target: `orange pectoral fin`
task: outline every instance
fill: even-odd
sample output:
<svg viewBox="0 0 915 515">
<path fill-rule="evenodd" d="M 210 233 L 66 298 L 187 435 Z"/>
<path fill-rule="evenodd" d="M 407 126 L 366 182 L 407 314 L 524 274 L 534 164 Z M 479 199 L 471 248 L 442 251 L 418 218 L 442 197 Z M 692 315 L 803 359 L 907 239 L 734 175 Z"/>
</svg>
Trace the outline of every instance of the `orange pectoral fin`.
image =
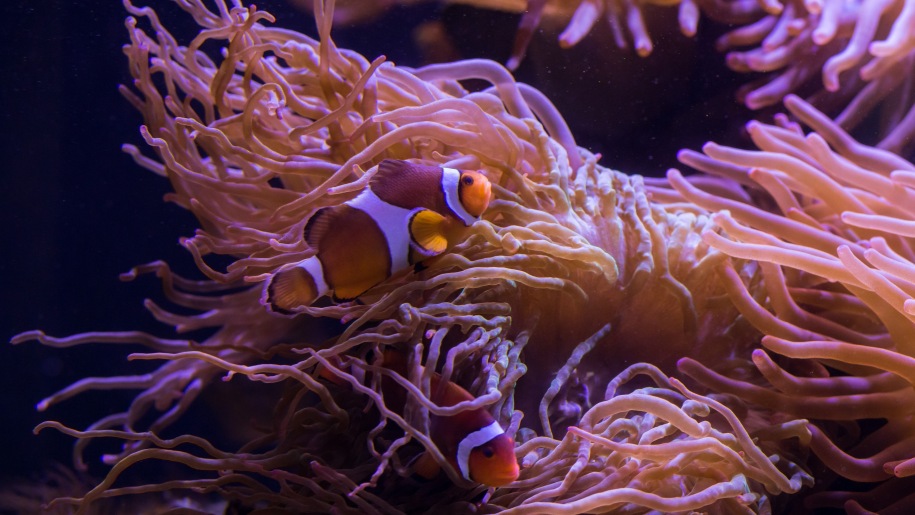
<svg viewBox="0 0 915 515">
<path fill-rule="evenodd" d="M 433 255 L 442 253 L 447 249 L 448 242 L 445 234 L 447 230 L 447 219 L 440 214 L 428 209 L 424 209 L 416 213 L 410 220 L 410 233 L 414 242 L 421 247 L 422 251 Z"/>
</svg>

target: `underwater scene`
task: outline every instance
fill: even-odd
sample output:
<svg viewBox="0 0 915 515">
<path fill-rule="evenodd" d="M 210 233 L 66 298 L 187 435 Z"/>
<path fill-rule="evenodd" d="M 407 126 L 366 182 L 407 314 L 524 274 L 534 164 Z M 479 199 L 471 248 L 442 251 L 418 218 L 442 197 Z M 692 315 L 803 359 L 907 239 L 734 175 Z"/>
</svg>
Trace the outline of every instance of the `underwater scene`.
<svg viewBox="0 0 915 515">
<path fill-rule="evenodd" d="M 915 0 L 263 0 L 58 0 L 5 3 L 3 122 L 5 167 L 4 210 L 2 393 L 4 450 L 0 463 L 0 513 L 155 514 L 579 514 L 915 514 Z"/>
</svg>

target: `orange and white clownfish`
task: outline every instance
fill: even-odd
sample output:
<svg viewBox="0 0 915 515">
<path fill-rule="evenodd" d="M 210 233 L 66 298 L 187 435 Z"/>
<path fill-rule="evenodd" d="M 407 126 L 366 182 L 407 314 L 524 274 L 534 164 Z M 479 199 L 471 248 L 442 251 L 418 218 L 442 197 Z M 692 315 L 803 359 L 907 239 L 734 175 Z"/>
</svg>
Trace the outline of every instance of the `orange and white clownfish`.
<svg viewBox="0 0 915 515">
<path fill-rule="evenodd" d="M 452 466 L 464 479 L 493 487 L 503 486 L 516 480 L 519 474 L 519 468 L 514 450 L 514 440 L 507 435 L 497 421 L 484 408 L 464 411 L 452 416 L 430 416 L 430 437 Z M 474 399 L 472 395 L 454 382 L 441 383 L 441 378 L 436 373 L 432 378 L 430 386 L 432 394 L 431 400 L 440 406 L 445 407 L 456 405 L 460 402 Z M 428 477 L 436 472 L 437 467 L 429 454 L 423 454 L 413 466 L 418 473 Z"/>
<path fill-rule="evenodd" d="M 304 228 L 304 240 L 317 251 L 314 256 L 282 268 L 270 277 L 265 290 L 265 304 L 274 311 L 288 313 L 299 307 L 311 305 L 318 298 L 331 293 L 337 300 L 352 300 L 394 274 L 422 260 L 443 253 L 457 232 L 477 221 L 488 206 L 491 196 L 491 184 L 481 172 L 412 164 L 405 161 L 383 160 L 365 188 L 356 198 L 337 206 L 323 208 L 314 213 Z"/>
<path fill-rule="evenodd" d="M 439 416 L 430 414 L 430 427 L 429 436 L 451 465 L 464 479 L 492 487 L 504 486 L 516 480 L 519 474 L 519 468 L 514 449 L 514 440 L 504 433 L 503 429 L 487 410 L 480 408 L 461 412 L 451 416 Z M 449 407 L 474 398 L 468 391 L 452 381 L 443 382 L 440 374 L 434 372 L 430 379 L 430 400 L 441 407 Z M 382 382 L 382 392 L 386 405 L 396 412 L 403 413 L 406 400 L 406 390 L 387 377 Z M 431 480 L 441 469 L 430 454 L 424 452 L 413 463 L 413 469 L 419 475 Z M 385 350 L 383 366 L 404 376 L 406 372 L 406 355 L 401 352 Z M 323 368 L 317 374 L 338 385 L 343 385 L 345 381 Z"/>
</svg>

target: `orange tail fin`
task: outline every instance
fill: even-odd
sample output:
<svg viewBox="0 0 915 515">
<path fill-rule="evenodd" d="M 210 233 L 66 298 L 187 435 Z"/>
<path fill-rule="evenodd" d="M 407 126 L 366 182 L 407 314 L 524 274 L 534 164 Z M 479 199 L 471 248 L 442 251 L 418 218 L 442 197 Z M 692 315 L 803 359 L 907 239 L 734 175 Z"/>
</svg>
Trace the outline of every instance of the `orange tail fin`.
<svg viewBox="0 0 915 515">
<path fill-rule="evenodd" d="M 272 310 L 282 313 L 290 313 L 297 308 L 311 305 L 319 295 L 314 279 L 309 272 L 299 265 L 291 268 L 277 272 L 271 278 L 267 287 L 267 301 Z"/>
</svg>

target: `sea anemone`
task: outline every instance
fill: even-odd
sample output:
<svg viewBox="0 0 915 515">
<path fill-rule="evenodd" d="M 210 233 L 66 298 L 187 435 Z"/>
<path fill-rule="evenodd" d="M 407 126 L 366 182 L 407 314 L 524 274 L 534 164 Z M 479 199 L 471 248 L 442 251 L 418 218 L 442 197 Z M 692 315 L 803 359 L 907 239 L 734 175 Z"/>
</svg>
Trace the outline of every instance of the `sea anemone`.
<svg viewBox="0 0 915 515">
<path fill-rule="evenodd" d="M 696 36 L 701 15 L 728 26 L 729 30 L 717 39 L 716 47 L 726 54 L 727 66 L 736 71 L 758 75 L 739 90 L 738 95 L 749 109 L 760 109 L 778 104 L 785 95 L 793 93 L 810 95 L 810 102 L 835 117 L 840 126 L 849 131 L 860 127 L 869 138 L 875 124 L 864 123 L 877 110 L 881 120 L 877 138 L 871 143 L 897 153 L 909 151 L 915 126 L 911 79 L 915 56 L 915 40 L 912 28 L 915 23 L 915 3 L 910 0 L 890 0 L 878 2 L 819 0 L 781 2 L 777 0 L 754 0 L 727 2 L 712 2 L 688 0 L 587 0 L 576 2 L 533 0 L 527 2 L 486 0 L 472 3 L 523 13 L 508 66 L 513 69 L 518 66 L 538 26 L 547 18 L 551 24 L 568 23 L 559 35 L 559 44 L 564 48 L 575 46 L 602 22 L 606 22 L 618 47 L 624 49 L 631 47 L 643 58 L 653 52 L 650 18 L 657 18 L 663 8 L 677 7 L 677 24 L 685 36 Z"/>
<path fill-rule="evenodd" d="M 906 491 L 915 453 L 915 439 L 911 430 L 915 372 L 912 344 L 913 311 L 913 239 L 911 198 L 915 166 L 892 153 L 858 144 L 834 122 L 797 97 L 789 96 L 784 103 L 793 116 L 813 131 L 805 135 L 800 126 L 781 116 L 774 125 L 752 122 L 746 127 L 759 150 L 742 150 L 710 144 L 703 148 L 707 160 L 687 159 L 706 171 L 741 175 L 769 194 L 777 207 L 771 211 L 714 198 L 689 185 L 676 170 L 668 174 L 674 188 L 688 200 L 717 213 L 712 217 L 728 237 L 712 231 L 703 232 L 703 241 L 730 256 L 759 261 L 765 278 L 762 285 L 746 285 L 725 263 L 720 272 L 744 318 L 766 335 L 751 356 L 762 380 L 753 383 L 716 372 L 692 359 L 680 360 L 679 369 L 713 391 L 732 394 L 751 404 L 795 419 L 810 418 L 811 450 L 828 469 L 849 481 L 880 484 L 873 492 L 822 492 L 808 498 L 808 507 L 844 507 L 854 511 L 910 510 L 915 498 Z M 817 479 L 825 489 L 832 480 L 826 476 Z"/>
<path fill-rule="evenodd" d="M 607 43 L 624 50 L 632 49 L 641 57 L 649 56 L 656 49 L 651 30 L 662 33 L 662 38 L 670 38 L 668 18 L 675 14 L 677 27 L 685 37 L 696 37 L 703 18 L 722 26 L 706 32 L 723 32 L 714 44 L 732 70 L 751 75 L 751 79 L 736 94 L 748 108 L 756 110 L 776 106 L 788 94 L 804 95 L 815 106 L 836 119 L 840 126 L 882 149 L 900 153 L 910 152 L 915 128 L 911 78 L 915 63 L 915 40 L 912 28 L 915 23 L 915 3 L 911 0 L 888 0 L 876 2 L 833 0 L 782 1 L 778 0 L 708 1 L 682 0 L 453 0 L 457 3 L 520 14 L 520 19 L 506 67 L 513 70 L 519 66 L 538 31 L 557 37 L 560 48 L 573 48 L 595 31 L 601 34 L 589 51 L 600 52 Z M 351 1 L 343 12 L 345 22 L 366 21 L 399 3 L 395 0 L 382 2 Z"/>
<path fill-rule="evenodd" d="M 705 210 L 673 199 L 658 187 L 653 201 L 643 180 L 598 166 L 597 157 L 577 146 L 563 120 L 547 99 L 494 63 L 476 59 L 410 70 L 335 47 L 329 35 L 333 4 L 318 3 L 315 10 L 320 40 L 266 25 L 274 19 L 265 11 L 217 2 L 215 11 L 196 1 L 178 3 L 203 29 L 186 47 L 174 39 L 153 10 L 126 2 L 131 43 L 124 48 L 135 83 L 122 91 L 147 120 L 141 132 L 157 158 L 125 146 L 139 164 L 170 180 L 174 191 L 168 198 L 196 215 L 202 229 L 182 242 L 208 280 L 183 279 L 159 262 L 135 268 L 126 278 L 153 272 L 161 278 L 169 301 L 193 314 L 179 314 L 149 302 L 155 317 L 180 332 L 209 330 L 203 341 L 169 339 L 142 333 L 88 333 L 58 339 L 36 331 L 16 336 L 14 343 L 35 339 L 54 347 L 103 342 L 144 344 L 150 352 L 130 354 L 129 359 L 165 361 L 151 373 L 82 380 L 40 402 L 40 410 L 89 390 L 140 389 L 128 408 L 79 431 L 52 420 L 41 425 L 77 437 L 76 466 L 85 469 L 84 452 L 95 439 L 122 440 L 121 450 L 101 456 L 112 468 L 104 480 L 81 498 L 57 498 L 56 505 L 75 504 L 83 511 L 102 498 L 179 489 L 214 491 L 243 506 L 309 510 L 407 511 L 442 506 L 526 512 L 572 512 L 617 506 L 676 511 L 712 506 L 721 511 L 765 509 L 769 495 L 797 491 L 811 480 L 794 449 L 811 438 L 803 423 L 739 416 L 714 396 L 699 394 L 669 375 L 683 356 L 711 364 L 721 374 L 743 374 L 759 335 L 724 298 L 727 290 L 716 272 L 726 258 L 698 236 L 713 227 Z M 482 170 L 493 184 L 494 199 L 484 217 L 448 252 L 371 289 L 356 302 L 317 304 L 288 317 L 271 313 L 262 303 L 263 282 L 277 269 L 314 253 L 302 239 L 303 227 L 317 209 L 343 203 L 366 186 L 376 164 L 387 157 Z M 429 436 L 430 415 L 447 415 L 484 407 L 520 442 L 521 478 L 514 484 L 488 491 L 458 476 Z M 165 436 L 204 388 L 219 378 L 282 386 L 258 391 L 275 407 L 272 419 L 258 421 L 263 431 L 237 448 L 221 449 L 200 435 Z M 188 479 L 121 485 L 121 474 L 149 460 L 177 462 L 193 472 Z M 429 400 L 432 374 L 465 386 L 474 400 L 442 407 Z M 449 476 L 423 484 L 412 476 L 410 461 L 422 452 L 428 452 Z M 698 187 L 742 203 L 750 200 L 733 182 L 707 177 Z M 386 403 L 381 377 L 397 382 L 409 392 L 401 410 Z M 406 353 L 409 368 L 403 374 L 382 365 L 386 348 Z M 759 269 L 753 261 L 734 259 L 729 265 L 747 281 L 758 282 Z M 479 79 L 489 86 L 472 92 L 460 82 Z M 217 255 L 232 260 L 223 271 L 210 264 Z"/>
<path fill-rule="evenodd" d="M 860 134 L 872 135 L 874 124 L 865 123 L 875 110 L 881 114 L 876 146 L 899 153 L 909 151 L 915 123 L 915 113 L 911 113 L 912 106 L 910 78 L 915 57 L 915 41 L 912 37 L 912 27 L 915 20 L 915 3 L 901 0 L 871 3 L 830 1 L 790 2 L 776 12 L 771 12 L 752 24 L 733 30 L 718 41 L 719 49 L 728 50 L 727 63 L 734 71 L 766 73 L 763 78 L 745 86 L 740 94 L 748 107 L 755 109 L 776 104 L 788 93 L 811 95 L 809 100 L 823 111 L 836 116 L 836 120 L 846 131 L 864 127 Z"/>
</svg>

